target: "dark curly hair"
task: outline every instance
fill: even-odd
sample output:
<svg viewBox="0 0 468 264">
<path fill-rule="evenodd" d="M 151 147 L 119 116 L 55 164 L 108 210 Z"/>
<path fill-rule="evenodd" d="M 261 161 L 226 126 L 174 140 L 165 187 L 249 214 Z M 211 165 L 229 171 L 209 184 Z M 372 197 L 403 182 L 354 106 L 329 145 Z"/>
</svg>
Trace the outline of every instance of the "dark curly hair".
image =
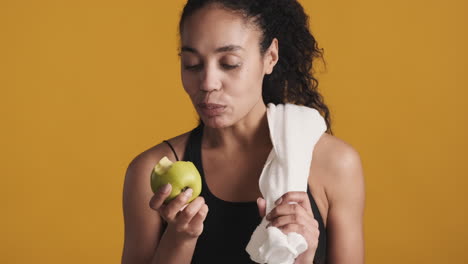
<svg viewBox="0 0 468 264">
<path fill-rule="evenodd" d="M 323 59 L 323 49 L 319 48 L 317 42 L 309 30 L 309 19 L 302 6 L 295 0 L 188 0 L 182 12 L 179 24 L 179 32 L 181 33 L 184 20 L 199 9 L 209 4 L 217 4 L 222 8 L 242 14 L 247 19 L 251 19 L 263 33 L 260 45 L 260 50 L 262 55 L 266 52 L 274 38 L 278 39 L 279 51 L 279 60 L 270 75 L 265 75 L 263 82 L 262 95 L 265 104 L 271 103 L 276 104 L 290 103 L 307 106 L 317 109 L 325 119 L 329 133 L 332 133 L 330 112 L 318 90 L 318 81 L 313 75 L 313 62 L 317 59 Z"/>
</svg>

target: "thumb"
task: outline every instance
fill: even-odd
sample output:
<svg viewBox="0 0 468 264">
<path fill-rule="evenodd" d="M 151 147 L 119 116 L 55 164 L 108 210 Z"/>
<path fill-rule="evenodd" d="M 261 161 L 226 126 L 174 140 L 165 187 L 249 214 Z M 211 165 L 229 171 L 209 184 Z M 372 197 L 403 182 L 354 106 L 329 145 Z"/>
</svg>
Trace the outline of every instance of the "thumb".
<svg viewBox="0 0 468 264">
<path fill-rule="evenodd" d="M 263 218 L 265 216 L 266 212 L 266 202 L 263 198 L 259 197 L 257 200 L 257 204 L 259 212 L 260 217 Z"/>
</svg>

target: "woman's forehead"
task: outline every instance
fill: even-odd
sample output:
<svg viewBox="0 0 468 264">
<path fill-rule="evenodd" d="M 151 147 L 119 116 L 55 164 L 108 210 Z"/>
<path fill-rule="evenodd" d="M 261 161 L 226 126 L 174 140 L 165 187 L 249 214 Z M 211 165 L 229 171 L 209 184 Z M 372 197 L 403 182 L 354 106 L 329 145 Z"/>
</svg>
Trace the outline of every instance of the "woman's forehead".
<svg viewBox="0 0 468 264">
<path fill-rule="evenodd" d="M 245 48 L 251 45 L 258 45 L 259 41 L 260 33 L 254 25 L 254 24 L 246 19 L 241 14 L 217 7 L 213 6 L 208 6 L 194 12 L 191 16 L 187 17 L 182 26 L 181 35 L 182 47 L 190 47 L 198 50 L 202 49 L 206 49 L 206 51 L 213 50 L 223 47 L 233 45 Z"/>
</svg>

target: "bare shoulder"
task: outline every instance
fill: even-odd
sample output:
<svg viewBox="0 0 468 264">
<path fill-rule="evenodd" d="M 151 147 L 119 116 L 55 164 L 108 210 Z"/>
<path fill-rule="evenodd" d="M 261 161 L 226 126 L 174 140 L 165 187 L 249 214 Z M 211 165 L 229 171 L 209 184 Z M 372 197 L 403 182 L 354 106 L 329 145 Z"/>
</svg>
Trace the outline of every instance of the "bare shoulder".
<svg viewBox="0 0 468 264">
<path fill-rule="evenodd" d="M 365 196 L 364 179 L 360 157 L 357 151 L 349 144 L 329 134 L 324 134 L 317 143 L 314 152 L 313 157 L 321 175 L 319 177 L 326 195 L 328 204 L 327 213 L 327 251 L 327 255 L 329 263 L 364 263 L 364 241 L 363 222 L 365 202 Z"/>
<path fill-rule="evenodd" d="M 166 143 L 162 142 L 144 151 L 136 156 L 130 163 L 125 176 L 124 189 L 124 198 L 134 191 L 148 197 L 152 196 L 152 191 L 149 184 L 149 176 L 156 163 L 165 156 L 174 161 L 176 160 L 175 156 L 171 149 Z M 183 157 L 183 151 L 190 132 L 185 133 L 168 140 L 175 149 L 178 154 L 179 158 Z"/>
<path fill-rule="evenodd" d="M 351 145 L 344 141 L 334 136 L 327 133 L 324 133 L 317 143 L 314 152 L 314 156 L 317 156 L 324 165 L 331 169 L 335 171 L 339 170 L 348 169 L 351 167 L 360 166 L 360 157 L 358 153 Z"/>
<path fill-rule="evenodd" d="M 124 182 L 123 195 L 123 205 L 125 234 L 124 247 L 122 258 L 122 263 L 149 263 L 156 247 L 159 242 L 153 238 L 160 237 L 162 221 L 156 211 L 151 209 L 149 205 L 149 201 L 153 195 L 150 184 L 150 177 L 151 171 L 155 165 L 162 157 L 166 156 L 172 160 L 175 160 L 173 152 L 168 145 L 164 143 L 160 143 L 144 151 L 135 157 L 130 163 L 127 169 Z M 176 149 L 183 149 L 187 138 L 188 132 L 168 140 Z"/>
<path fill-rule="evenodd" d="M 173 152 L 167 144 L 162 142 L 144 151 L 135 157 L 130 163 L 128 169 L 129 172 L 137 172 L 150 171 L 154 166 L 162 157 L 167 156 L 171 160 L 176 160 Z M 167 140 L 174 148 L 180 160 L 183 156 L 184 152 L 186 143 L 190 132 L 185 133 L 177 136 Z"/>
<path fill-rule="evenodd" d="M 352 188 L 359 193 L 363 190 L 364 180 L 360 156 L 358 152 L 348 143 L 330 134 L 324 133 L 317 143 L 314 150 L 313 158 L 321 169 L 320 171 L 324 173 L 322 180 L 330 205 L 331 206 L 336 199 L 345 198 L 340 196 L 347 194 L 342 191 Z"/>
</svg>

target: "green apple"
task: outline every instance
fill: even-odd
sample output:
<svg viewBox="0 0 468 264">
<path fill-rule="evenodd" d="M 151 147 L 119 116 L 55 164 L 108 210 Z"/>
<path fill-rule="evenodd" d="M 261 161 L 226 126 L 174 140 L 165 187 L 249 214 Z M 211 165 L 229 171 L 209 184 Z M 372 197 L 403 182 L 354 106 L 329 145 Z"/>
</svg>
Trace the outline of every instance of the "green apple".
<svg viewBox="0 0 468 264">
<path fill-rule="evenodd" d="M 172 162 L 165 156 L 156 164 L 151 173 L 151 188 L 154 193 L 161 187 L 168 183 L 172 185 L 172 189 L 170 194 L 167 198 L 164 203 L 168 203 L 168 202 L 190 187 L 193 191 L 192 195 L 187 202 L 190 202 L 196 198 L 201 192 L 202 184 L 201 177 L 197 169 L 192 162 L 182 161 Z"/>
</svg>

